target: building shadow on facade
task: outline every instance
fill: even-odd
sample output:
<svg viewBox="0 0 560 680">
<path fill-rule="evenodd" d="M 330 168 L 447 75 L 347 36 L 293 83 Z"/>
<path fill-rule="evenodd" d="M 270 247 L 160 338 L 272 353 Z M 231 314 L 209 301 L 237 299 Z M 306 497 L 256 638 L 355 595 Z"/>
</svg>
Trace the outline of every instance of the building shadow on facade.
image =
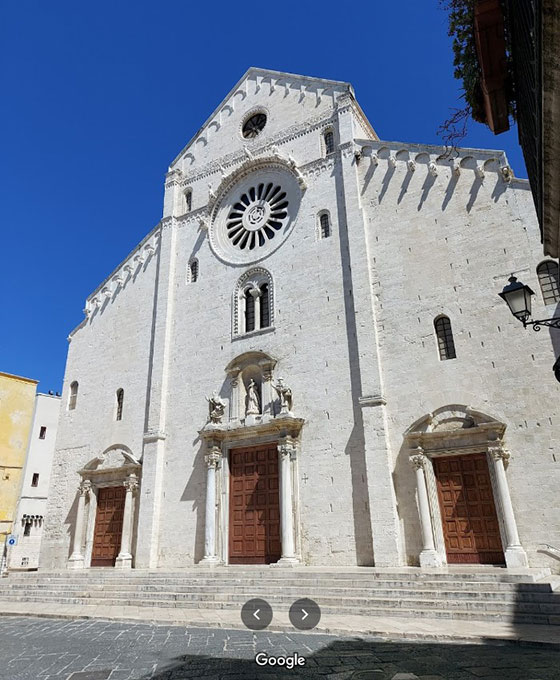
<svg viewBox="0 0 560 680">
<path fill-rule="evenodd" d="M 324 647 L 310 654 L 305 635 L 298 635 L 289 651 L 285 649 L 286 636 L 278 635 L 278 649 L 274 648 L 273 634 L 261 633 L 239 645 L 240 649 L 250 644 L 257 653 L 264 650 L 269 657 L 297 653 L 307 659 L 304 667 L 290 669 L 257 665 L 254 659 L 222 656 L 218 650 L 213 655 L 181 655 L 169 660 L 153 673 L 142 676 L 142 680 L 179 680 L 195 678 L 259 680 L 263 678 L 285 679 L 336 678 L 340 680 L 412 680 L 419 678 L 434 680 L 472 680 L 477 677 L 513 680 L 528 680 L 533 677 L 542 680 L 553 680 L 558 677 L 557 664 L 558 650 L 550 647 L 523 646 L 510 642 L 499 643 L 491 640 L 480 640 L 481 644 L 431 643 L 353 638 L 335 639 Z M 307 641 L 310 646 L 316 647 L 311 633 Z M 231 647 L 236 646 L 234 636 Z"/>
</svg>

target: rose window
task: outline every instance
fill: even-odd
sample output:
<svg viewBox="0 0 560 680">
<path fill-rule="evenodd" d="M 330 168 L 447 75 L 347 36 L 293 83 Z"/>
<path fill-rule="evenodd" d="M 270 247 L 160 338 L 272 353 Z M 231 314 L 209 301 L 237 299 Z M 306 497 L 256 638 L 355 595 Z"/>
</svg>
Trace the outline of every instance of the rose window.
<svg viewBox="0 0 560 680">
<path fill-rule="evenodd" d="M 289 203 L 286 192 L 277 184 L 270 182 L 251 187 L 242 193 L 239 199 L 233 206 L 226 221 L 227 236 L 233 246 L 241 250 L 260 248 L 264 246 L 275 237 L 285 224 L 288 216 L 287 210 Z"/>
</svg>

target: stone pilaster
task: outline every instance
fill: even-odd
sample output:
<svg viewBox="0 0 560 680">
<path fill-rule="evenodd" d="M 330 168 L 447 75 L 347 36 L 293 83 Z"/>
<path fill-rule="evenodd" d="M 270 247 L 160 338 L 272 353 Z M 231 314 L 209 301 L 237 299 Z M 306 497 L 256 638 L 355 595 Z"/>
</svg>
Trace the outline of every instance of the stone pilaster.
<svg viewBox="0 0 560 680">
<path fill-rule="evenodd" d="M 142 472 L 142 483 L 139 496 L 138 537 L 135 560 L 136 566 L 140 568 L 156 568 L 158 564 L 158 553 L 166 442 L 166 425 L 169 394 L 168 383 L 170 351 L 175 285 L 177 227 L 173 218 L 163 219 L 160 227 L 161 233 L 157 265 L 157 292 L 154 303 L 154 322 L 152 328 L 152 354 L 150 358 L 150 364 L 147 425 L 143 439 Z"/>
<path fill-rule="evenodd" d="M 92 484 L 90 480 L 83 480 L 78 488 L 79 495 L 73 544 L 73 551 L 66 566 L 70 569 L 79 569 L 84 567 L 84 558 L 83 551 L 84 547 L 85 525 L 85 506 L 86 500 L 92 490 Z"/>
</svg>

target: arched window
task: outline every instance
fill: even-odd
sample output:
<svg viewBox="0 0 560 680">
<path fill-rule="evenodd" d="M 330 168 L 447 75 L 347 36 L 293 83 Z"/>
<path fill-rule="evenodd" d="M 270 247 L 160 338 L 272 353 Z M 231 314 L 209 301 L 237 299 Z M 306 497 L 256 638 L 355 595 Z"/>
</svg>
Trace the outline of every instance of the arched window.
<svg viewBox="0 0 560 680">
<path fill-rule="evenodd" d="M 328 238 L 331 234 L 331 228 L 329 215 L 326 211 L 319 214 L 319 238 L 321 239 Z"/>
<path fill-rule="evenodd" d="M 558 264 L 551 260 L 546 260 L 537 267 L 537 274 L 543 299 L 545 305 L 560 303 L 559 269 Z"/>
<path fill-rule="evenodd" d="M 269 272 L 262 268 L 258 267 L 247 272 L 239 279 L 234 295 L 233 326 L 233 336 L 267 328 L 273 326 L 273 289 L 272 278 Z"/>
<path fill-rule="evenodd" d="M 74 410 L 77 404 L 78 390 L 78 381 L 73 381 L 70 386 L 70 389 L 68 405 L 68 410 Z"/>
<path fill-rule="evenodd" d="M 327 155 L 334 152 L 334 134 L 332 130 L 328 130 L 324 132 L 323 139 L 324 139 L 325 155 Z"/>
<path fill-rule="evenodd" d="M 252 332 L 255 328 L 255 297 L 253 293 L 254 288 L 250 287 L 245 290 L 244 296 L 245 302 L 245 308 L 244 312 L 245 320 L 244 328 L 245 332 Z"/>
<path fill-rule="evenodd" d="M 198 260 L 195 258 L 189 262 L 188 269 L 187 280 L 188 278 L 188 283 L 195 283 L 198 279 L 199 269 L 199 265 Z"/>
<path fill-rule="evenodd" d="M 438 345 L 440 360 L 456 359 L 456 355 L 450 319 L 446 316 L 439 316 L 434 322 L 434 324 Z"/>
<path fill-rule="evenodd" d="M 184 211 L 187 213 L 191 211 L 192 209 L 192 190 L 187 188 L 184 192 Z"/>
<path fill-rule="evenodd" d="M 124 395 L 124 390 L 121 388 L 119 388 L 116 393 L 116 420 L 121 422 L 123 413 Z"/>
</svg>

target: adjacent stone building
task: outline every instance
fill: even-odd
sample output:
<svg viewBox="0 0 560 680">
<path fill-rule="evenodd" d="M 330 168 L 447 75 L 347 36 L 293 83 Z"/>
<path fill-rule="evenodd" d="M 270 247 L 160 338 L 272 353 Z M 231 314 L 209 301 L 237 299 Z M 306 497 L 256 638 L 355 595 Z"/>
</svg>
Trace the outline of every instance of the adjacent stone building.
<svg viewBox="0 0 560 680">
<path fill-rule="evenodd" d="M 16 511 L 13 532 L 17 537 L 17 543 L 8 549 L 8 568 L 13 569 L 38 569 L 39 557 L 49 486 L 60 408 L 60 395 L 38 393 L 35 398 L 35 405 L 23 473 L 19 498 Z"/>
<path fill-rule="evenodd" d="M 528 182 L 514 178 L 503 152 L 438 147 L 380 140 L 361 110 L 350 84 L 252 68 L 245 74 L 172 163 L 166 178 L 163 219 L 87 299 L 84 320 L 71 334 L 40 565 L 45 568 L 105 566 L 174 569 L 195 564 L 420 565 L 427 568 L 445 563 L 555 566 L 539 549 L 543 543 L 560 546 L 557 492 L 560 480 L 558 388 L 550 369 L 554 354 L 549 332 L 523 334 L 498 295 L 512 272 L 541 293 L 537 307 L 559 302 L 557 273 L 539 256 L 538 229 Z"/>
<path fill-rule="evenodd" d="M 0 555 L 4 557 L 6 548 L 5 544 L 6 538 L 13 532 L 16 509 L 32 420 L 36 387 L 38 381 L 20 376 L 0 372 Z"/>
</svg>

